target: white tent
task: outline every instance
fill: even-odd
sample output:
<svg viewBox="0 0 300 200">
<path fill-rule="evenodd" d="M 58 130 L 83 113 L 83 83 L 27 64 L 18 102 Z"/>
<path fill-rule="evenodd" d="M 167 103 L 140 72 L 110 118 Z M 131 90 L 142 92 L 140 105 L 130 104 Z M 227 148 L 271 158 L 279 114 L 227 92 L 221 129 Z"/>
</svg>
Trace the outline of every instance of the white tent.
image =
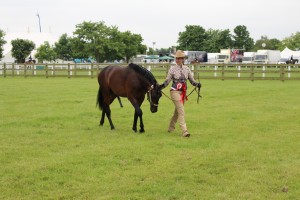
<svg viewBox="0 0 300 200">
<path fill-rule="evenodd" d="M 12 57 L 12 54 L 10 50 L 8 53 L 4 54 L 3 58 L 0 60 L 0 63 L 14 63 L 15 62 L 15 58 Z"/>
<path fill-rule="evenodd" d="M 26 39 L 34 42 L 36 48 L 32 51 L 31 55 L 33 59 L 35 54 L 36 50 L 40 45 L 44 44 L 45 41 L 48 41 L 50 45 L 54 45 L 55 42 L 59 42 L 58 41 L 59 38 L 50 33 L 29 32 L 23 33 L 13 33 L 7 32 L 9 33 L 5 33 L 4 39 L 6 42 L 5 46 L 4 44 L 4 49 L 3 54 L 4 56 L 5 57 L 0 60 L 0 63 L 9 62 L 14 62 L 15 59 L 12 57 L 11 52 L 12 47 L 11 42 L 12 40 L 19 39 Z"/>
<path fill-rule="evenodd" d="M 279 54 L 281 54 L 281 58 L 287 58 L 289 59 L 292 55 L 294 59 L 297 59 L 295 58 L 300 59 L 300 51 L 294 51 L 290 49 L 287 47 Z"/>
</svg>

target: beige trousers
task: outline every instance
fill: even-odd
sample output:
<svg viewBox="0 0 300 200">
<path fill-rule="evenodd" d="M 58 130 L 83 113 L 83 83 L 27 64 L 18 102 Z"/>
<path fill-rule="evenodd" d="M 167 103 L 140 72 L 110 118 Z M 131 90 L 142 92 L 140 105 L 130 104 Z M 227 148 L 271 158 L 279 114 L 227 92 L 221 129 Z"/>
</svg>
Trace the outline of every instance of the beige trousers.
<svg viewBox="0 0 300 200">
<path fill-rule="evenodd" d="M 185 115 L 184 106 L 181 100 L 181 91 L 170 91 L 170 95 L 173 102 L 175 106 L 175 109 L 172 118 L 171 118 L 169 126 L 168 131 L 172 131 L 175 130 L 175 126 L 178 120 L 181 129 L 183 134 L 184 133 L 187 132 L 187 128 L 185 120 Z"/>
</svg>

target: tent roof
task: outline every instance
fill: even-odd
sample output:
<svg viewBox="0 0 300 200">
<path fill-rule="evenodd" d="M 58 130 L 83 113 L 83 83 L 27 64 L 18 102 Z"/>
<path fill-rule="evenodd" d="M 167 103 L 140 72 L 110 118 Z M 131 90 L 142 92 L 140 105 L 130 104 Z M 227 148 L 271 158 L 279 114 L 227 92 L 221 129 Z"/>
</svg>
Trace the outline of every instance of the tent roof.
<svg viewBox="0 0 300 200">
<path fill-rule="evenodd" d="M 4 55 L 8 53 L 11 49 L 12 48 L 11 43 L 12 40 L 19 39 L 26 39 L 34 42 L 37 49 L 40 45 L 44 44 L 45 41 L 48 41 L 50 45 L 54 45 L 55 42 L 58 42 L 59 38 L 54 35 L 50 33 L 42 32 L 43 33 L 35 32 L 7 32 L 9 33 L 5 33 L 4 39 L 6 42 L 6 44 L 4 46 Z"/>
<path fill-rule="evenodd" d="M 293 58 L 300 58 L 300 51 L 294 51 L 290 49 L 287 47 L 279 54 L 281 54 L 281 58 L 290 58 L 293 54 Z"/>
<path fill-rule="evenodd" d="M 12 57 L 11 52 L 12 47 L 11 42 L 12 40 L 19 39 L 26 39 L 31 41 L 34 42 L 35 46 L 35 48 L 31 53 L 31 55 L 34 59 L 34 54 L 36 53 L 36 49 L 46 41 L 48 41 L 50 45 L 54 45 L 55 42 L 58 42 L 59 38 L 54 35 L 50 33 L 42 32 L 43 33 L 35 32 L 11 32 L 7 32 L 9 33 L 5 33 L 4 39 L 6 42 L 3 47 L 4 51 L 3 52 L 4 58 L 0 59 L 0 61 L 1 63 L 6 62 L 14 62 L 15 59 Z"/>
<path fill-rule="evenodd" d="M 174 58 L 169 56 L 163 56 L 158 58 L 160 60 L 174 60 Z"/>
<path fill-rule="evenodd" d="M 144 58 L 145 59 L 158 59 L 159 57 L 155 55 L 150 55 Z"/>
</svg>

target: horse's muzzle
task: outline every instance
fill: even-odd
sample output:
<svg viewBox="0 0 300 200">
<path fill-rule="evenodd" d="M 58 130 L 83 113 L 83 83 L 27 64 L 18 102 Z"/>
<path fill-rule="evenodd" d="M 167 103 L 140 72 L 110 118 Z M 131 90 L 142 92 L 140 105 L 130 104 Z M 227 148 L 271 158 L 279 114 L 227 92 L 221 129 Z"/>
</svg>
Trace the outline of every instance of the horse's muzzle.
<svg viewBox="0 0 300 200">
<path fill-rule="evenodd" d="M 156 110 L 158 110 L 156 106 L 151 106 L 150 109 L 151 112 L 154 113 L 158 111 Z"/>
</svg>

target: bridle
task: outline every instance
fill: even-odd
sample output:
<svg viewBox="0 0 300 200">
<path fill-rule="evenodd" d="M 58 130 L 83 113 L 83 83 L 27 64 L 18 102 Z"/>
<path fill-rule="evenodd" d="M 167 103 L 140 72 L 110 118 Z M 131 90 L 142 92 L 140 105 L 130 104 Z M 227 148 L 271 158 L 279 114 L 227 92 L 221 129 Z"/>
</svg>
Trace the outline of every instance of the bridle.
<svg viewBox="0 0 300 200">
<path fill-rule="evenodd" d="M 154 85 L 151 85 L 149 90 L 147 92 L 147 98 L 150 103 L 151 106 L 155 106 L 158 107 L 158 104 L 153 103 L 152 98 L 151 92 L 154 88 Z"/>
</svg>

